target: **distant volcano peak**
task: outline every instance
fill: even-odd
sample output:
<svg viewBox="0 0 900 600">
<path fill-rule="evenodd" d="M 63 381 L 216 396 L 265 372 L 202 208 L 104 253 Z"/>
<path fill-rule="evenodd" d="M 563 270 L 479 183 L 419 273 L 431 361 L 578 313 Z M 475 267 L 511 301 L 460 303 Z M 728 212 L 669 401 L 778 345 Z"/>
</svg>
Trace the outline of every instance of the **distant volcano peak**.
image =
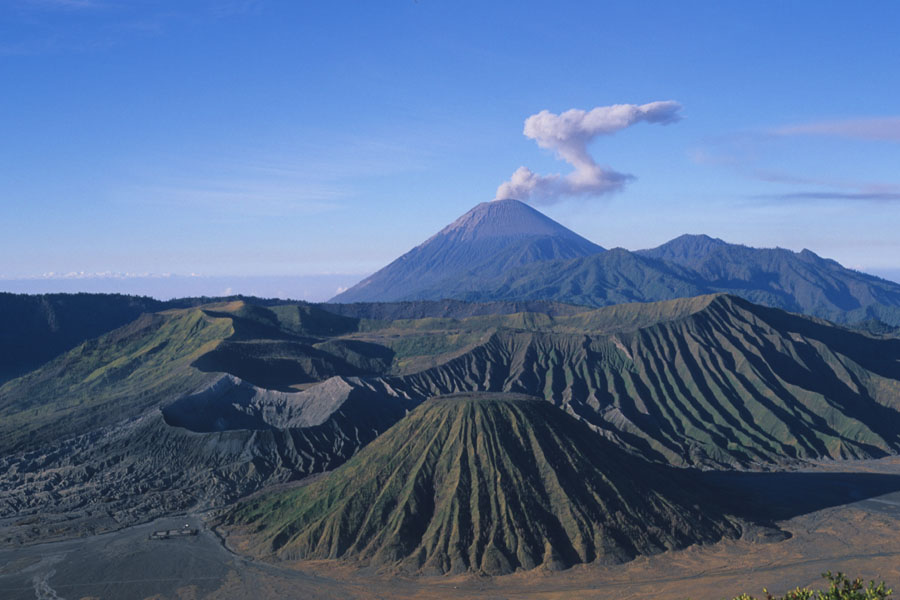
<svg viewBox="0 0 900 600">
<path fill-rule="evenodd" d="M 450 289 L 469 276 L 482 279 L 496 276 L 521 265 L 550 260 L 576 258 L 603 252 L 604 248 L 584 238 L 519 200 L 506 199 L 480 203 L 434 235 L 381 270 L 331 300 L 335 302 L 392 301 L 452 296 Z"/>
<path fill-rule="evenodd" d="M 566 238 L 584 240 L 583 238 L 523 202 L 513 199 L 505 199 L 480 203 L 439 232 L 436 236 L 453 236 L 461 240 L 470 240 L 494 237 L 553 236 L 561 236 Z"/>
</svg>

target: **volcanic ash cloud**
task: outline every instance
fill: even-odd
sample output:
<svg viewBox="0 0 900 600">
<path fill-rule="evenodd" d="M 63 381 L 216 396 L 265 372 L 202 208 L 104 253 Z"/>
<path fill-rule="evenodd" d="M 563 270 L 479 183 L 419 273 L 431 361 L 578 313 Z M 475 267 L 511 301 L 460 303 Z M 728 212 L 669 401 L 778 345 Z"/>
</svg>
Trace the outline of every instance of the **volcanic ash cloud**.
<svg viewBox="0 0 900 600">
<path fill-rule="evenodd" d="M 558 115 L 545 110 L 526 118 L 523 134 L 536 141 L 540 147 L 550 149 L 561 159 L 573 166 L 573 171 L 565 175 L 558 174 L 540 175 L 524 166 L 518 168 L 509 180 L 499 186 L 495 199 L 513 198 L 538 204 L 551 204 L 563 197 L 583 195 L 601 195 L 619 190 L 634 176 L 597 165 L 586 146 L 598 136 L 611 135 L 637 123 L 643 122 L 667 125 L 680 120 L 681 105 L 674 101 L 658 101 L 642 105 L 626 104 L 598 107 L 588 111 L 573 108 Z"/>
</svg>

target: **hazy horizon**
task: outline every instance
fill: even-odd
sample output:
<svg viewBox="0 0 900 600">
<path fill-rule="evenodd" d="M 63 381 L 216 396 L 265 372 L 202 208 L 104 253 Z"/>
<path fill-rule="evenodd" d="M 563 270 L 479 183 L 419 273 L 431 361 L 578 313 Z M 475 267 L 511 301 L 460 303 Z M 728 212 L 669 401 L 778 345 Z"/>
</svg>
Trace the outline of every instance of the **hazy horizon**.
<svg viewBox="0 0 900 600">
<path fill-rule="evenodd" d="M 239 295 L 313 302 L 324 302 L 359 282 L 372 273 L 357 274 L 322 274 L 318 275 L 230 276 L 180 275 L 175 274 L 114 276 L 92 275 L 47 276 L 17 279 L 0 279 L 0 292 L 23 294 L 79 293 L 110 293 L 147 296 L 162 300 L 190 297 L 208 296 L 213 297 Z M 875 269 L 863 272 L 900 284 L 900 269 Z"/>
<path fill-rule="evenodd" d="M 153 297 L 160 300 L 202 296 L 217 297 L 237 295 L 315 302 L 324 302 L 362 279 L 364 275 L 327 275 L 290 276 L 223 276 L 181 275 L 55 277 L 0 280 L 0 292 L 24 294 L 79 293 L 110 293 Z"/>
</svg>

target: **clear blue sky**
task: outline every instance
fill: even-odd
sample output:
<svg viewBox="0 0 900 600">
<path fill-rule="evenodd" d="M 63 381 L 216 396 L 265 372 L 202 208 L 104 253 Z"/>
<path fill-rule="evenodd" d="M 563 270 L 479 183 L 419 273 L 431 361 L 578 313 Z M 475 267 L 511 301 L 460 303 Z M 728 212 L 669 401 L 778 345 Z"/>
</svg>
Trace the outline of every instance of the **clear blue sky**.
<svg viewBox="0 0 900 600">
<path fill-rule="evenodd" d="M 209 276 L 362 275 L 381 267 L 496 191 L 520 165 L 541 174 L 567 173 L 570 167 L 522 133 L 525 119 L 536 112 L 671 100 L 682 104 L 681 120 L 668 126 L 638 124 L 588 145 L 593 160 L 635 178 L 617 193 L 566 199 L 539 209 L 604 247 L 652 247 L 683 233 L 706 233 L 736 243 L 812 250 L 852 267 L 886 274 L 900 268 L 900 2 L 474 2 L 448 1 L 320 2 L 249 0 L 2 0 L 0 15 L 0 279 L 29 278 L 51 272 L 200 274 Z"/>
</svg>

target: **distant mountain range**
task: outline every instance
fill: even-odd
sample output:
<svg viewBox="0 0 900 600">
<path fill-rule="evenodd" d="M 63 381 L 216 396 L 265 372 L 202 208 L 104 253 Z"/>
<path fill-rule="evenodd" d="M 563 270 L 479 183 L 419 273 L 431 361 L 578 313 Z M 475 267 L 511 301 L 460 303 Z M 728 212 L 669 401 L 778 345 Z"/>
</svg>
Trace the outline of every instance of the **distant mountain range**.
<svg viewBox="0 0 900 600">
<path fill-rule="evenodd" d="M 797 253 L 784 249 L 758 249 L 729 243 L 703 235 L 685 235 L 653 249 L 633 252 L 618 248 L 607 252 L 515 199 L 480 204 L 429 240 L 335 298 L 330 302 L 381 302 L 407 300 L 526 301 L 542 300 L 595 307 L 627 302 L 648 302 L 722 292 L 730 293 L 764 305 L 824 318 L 839 323 L 856 324 L 874 320 L 894 326 L 900 325 L 900 284 L 845 268 L 833 260 L 823 259 L 807 249 Z"/>
<path fill-rule="evenodd" d="M 605 250 L 516 199 L 480 204 L 411 251 L 322 306 L 330 312 L 363 318 L 390 319 L 518 312 L 572 313 L 589 308 L 629 302 L 650 302 L 715 293 L 729 293 L 763 305 L 811 315 L 879 334 L 896 333 L 900 323 L 900 284 L 845 268 L 833 260 L 821 258 L 809 250 L 759 249 L 736 245 L 703 235 L 684 235 L 654 249 L 632 252 L 620 248 Z M 186 298 L 162 302 L 151 298 L 110 294 L 61 294 L 27 295 L 0 293 L 0 383 L 25 373 L 85 341 L 136 319 L 141 313 L 194 306 L 226 298 Z M 254 299 L 254 304 L 280 302 Z"/>
</svg>

